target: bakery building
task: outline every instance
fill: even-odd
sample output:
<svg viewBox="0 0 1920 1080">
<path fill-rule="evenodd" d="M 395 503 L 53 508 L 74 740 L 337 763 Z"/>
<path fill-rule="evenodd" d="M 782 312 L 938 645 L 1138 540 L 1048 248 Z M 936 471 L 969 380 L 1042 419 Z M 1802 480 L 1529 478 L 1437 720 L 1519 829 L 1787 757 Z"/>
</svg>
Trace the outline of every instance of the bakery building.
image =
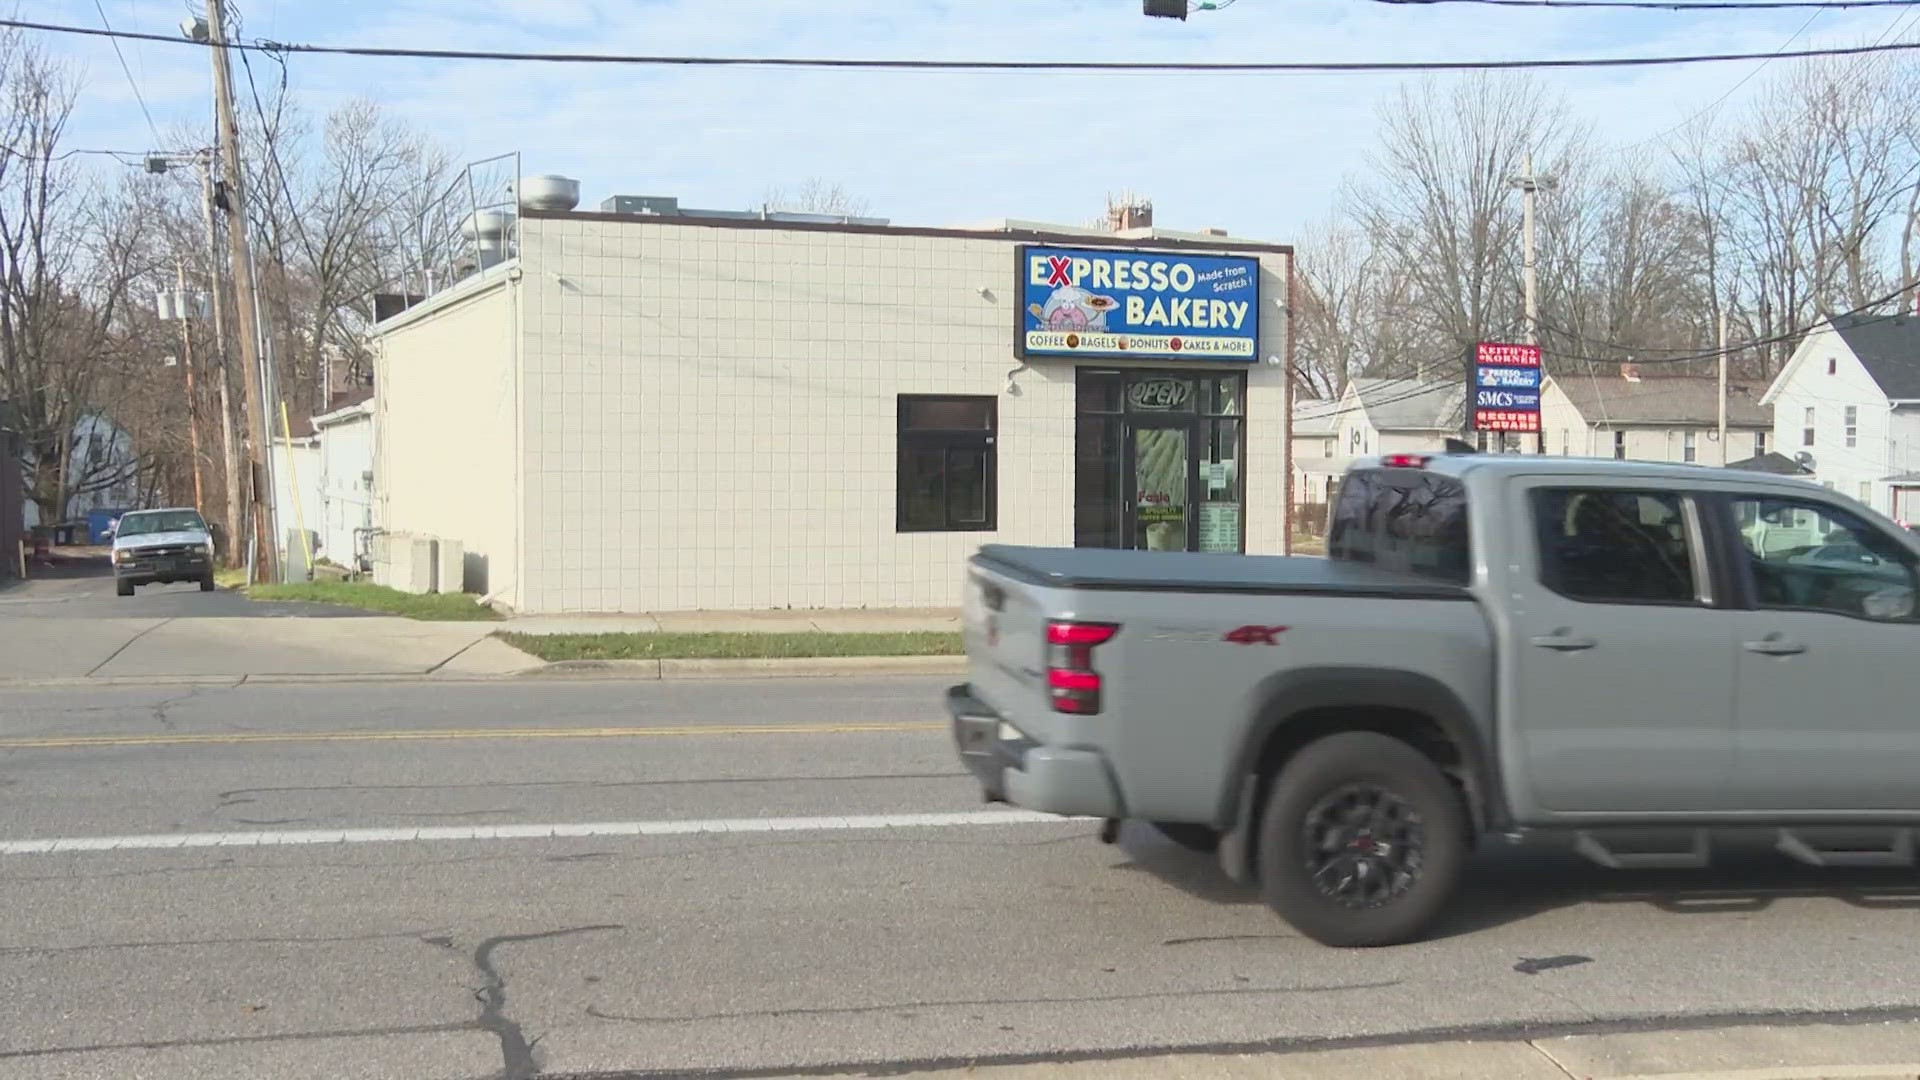
<svg viewBox="0 0 1920 1080">
<path fill-rule="evenodd" d="M 1007 220 L 975 228 L 906 228 L 873 220 L 681 210 L 671 199 L 610 198 L 597 213 L 551 204 L 523 207 L 503 228 L 500 258 L 382 320 L 377 327 L 375 498 L 387 537 L 438 542 L 459 555 L 439 579 L 527 613 L 950 606 L 959 602 L 965 559 L 984 542 L 1279 554 L 1288 543 L 1288 306 L 1290 248 L 1141 224 L 1114 232 Z"/>
</svg>

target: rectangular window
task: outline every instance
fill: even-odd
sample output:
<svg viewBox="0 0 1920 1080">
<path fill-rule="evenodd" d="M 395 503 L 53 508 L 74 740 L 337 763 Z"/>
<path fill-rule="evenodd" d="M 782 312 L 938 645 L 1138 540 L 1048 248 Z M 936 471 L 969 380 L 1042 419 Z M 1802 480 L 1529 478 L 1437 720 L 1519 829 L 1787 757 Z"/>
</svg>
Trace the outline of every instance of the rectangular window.
<svg viewBox="0 0 1920 1080">
<path fill-rule="evenodd" d="M 1872 501 L 1872 483 L 1869 481 L 1861 481 L 1859 484 L 1859 492 L 1858 497 L 1860 502 L 1864 504 L 1871 505 Z"/>
<path fill-rule="evenodd" d="M 1549 589 L 1572 600 L 1595 603 L 1639 603 L 1693 605 L 1701 601 L 1683 498 L 1678 493 L 1604 488 L 1548 488 L 1532 494 L 1535 533 L 1538 545 L 1540 581 Z"/>
<path fill-rule="evenodd" d="M 1845 428 L 1845 445 L 1850 448 L 1857 447 L 1858 429 L 1858 406 L 1845 406 L 1844 420 Z"/>
<path fill-rule="evenodd" d="M 896 499 L 896 526 L 898 532 L 963 531 L 991 531 L 995 528 L 997 497 L 997 400 L 992 397 L 901 395 L 898 399 L 898 465 Z"/>
<path fill-rule="evenodd" d="M 1377 469 L 1352 472 L 1341 485 L 1329 528 L 1328 554 L 1331 559 L 1360 562 L 1456 584 L 1467 584 L 1473 571 L 1466 491 L 1456 479 L 1429 473 L 1390 474 Z"/>
<path fill-rule="evenodd" d="M 1768 434 L 1765 430 L 1755 432 L 1754 439 L 1754 454 L 1756 457 L 1765 455 L 1768 450 Z"/>
<path fill-rule="evenodd" d="M 1806 407 L 1804 411 L 1803 436 L 1803 446 L 1812 448 L 1815 444 L 1816 428 L 1816 407 Z"/>
<path fill-rule="evenodd" d="M 1614 459 L 1625 460 L 1627 452 L 1626 431 L 1614 431 Z"/>
<path fill-rule="evenodd" d="M 1689 430 L 1683 434 L 1683 463 L 1697 463 L 1697 434 Z"/>
<path fill-rule="evenodd" d="M 1570 429 L 1562 429 L 1561 434 L 1561 446 L 1560 450 L 1561 456 L 1570 456 Z"/>
</svg>

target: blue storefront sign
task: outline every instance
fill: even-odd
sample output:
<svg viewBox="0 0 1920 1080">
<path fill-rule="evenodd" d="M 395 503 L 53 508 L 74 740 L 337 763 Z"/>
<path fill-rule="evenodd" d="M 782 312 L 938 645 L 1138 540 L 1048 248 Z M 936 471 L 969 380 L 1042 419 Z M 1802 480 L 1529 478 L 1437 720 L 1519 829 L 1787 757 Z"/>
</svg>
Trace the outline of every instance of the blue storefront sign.
<svg viewBox="0 0 1920 1080">
<path fill-rule="evenodd" d="M 1022 357 L 1071 357 L 1256 361 L 1259 337 L 1259 261 L 1252 257 L 1189 255 L 1164 251 L 1023 246 L 1017 249 L 1021 304 L 1017 350 Z"/>
<path fill-rule="evenodd" d="M 1472 429 L 1478 431 L 1538 433 L 1541 429 L 1540 405 L 1543 373 L 1540 347 L 1531 345 L 1482 342 L 1476 346 L 1471 378 L 1473 396 Z"/>
</svg>

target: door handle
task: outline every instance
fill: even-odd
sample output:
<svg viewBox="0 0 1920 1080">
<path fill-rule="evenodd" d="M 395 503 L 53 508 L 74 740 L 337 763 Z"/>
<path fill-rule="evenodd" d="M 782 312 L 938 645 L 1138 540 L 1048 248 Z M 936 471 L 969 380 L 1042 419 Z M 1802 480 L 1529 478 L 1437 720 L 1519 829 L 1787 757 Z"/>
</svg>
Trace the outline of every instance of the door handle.
<svg viewBox="0 0 1920 1080">
<path fill-rule="evenodd" d="M 1588 637 L 1576 636 L 1563 632 L 1532 637 L 1529 642 L 1534 646 L 1564 652 L 1580 651 L 1593 648 L 1598 644 L 1596 640 Z"/>
<path fill-rule="evenodd" d="M 1805 644 L 1789 640 L 1777 633 L 1760 640 L 1743 642 L 1742 647 L 1748 651 L 1758 654 L 1770 656 L 1788 656 L 1802 654 L 1808 650 Z"/>
</svg>

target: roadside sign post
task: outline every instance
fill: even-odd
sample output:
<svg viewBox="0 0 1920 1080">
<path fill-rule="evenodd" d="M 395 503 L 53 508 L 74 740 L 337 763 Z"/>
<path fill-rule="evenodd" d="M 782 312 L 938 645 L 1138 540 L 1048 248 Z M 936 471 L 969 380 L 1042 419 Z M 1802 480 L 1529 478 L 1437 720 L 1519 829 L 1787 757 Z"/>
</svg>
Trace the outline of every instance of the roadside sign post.
<svg viewBox="0 0 1920 1080">
<path fill-rule="evenodd" d="M 1489 342 L 1476 343 L 1468 372 L 1469 378 L 1467 411 L 1470 431 L 1497 433 L 1502 453 L 1508 433 L 1540 435 L 1541 429 L 1540 401 L 1543 376 L 1542 351 L 1538 345 Z"/>
</svg>

